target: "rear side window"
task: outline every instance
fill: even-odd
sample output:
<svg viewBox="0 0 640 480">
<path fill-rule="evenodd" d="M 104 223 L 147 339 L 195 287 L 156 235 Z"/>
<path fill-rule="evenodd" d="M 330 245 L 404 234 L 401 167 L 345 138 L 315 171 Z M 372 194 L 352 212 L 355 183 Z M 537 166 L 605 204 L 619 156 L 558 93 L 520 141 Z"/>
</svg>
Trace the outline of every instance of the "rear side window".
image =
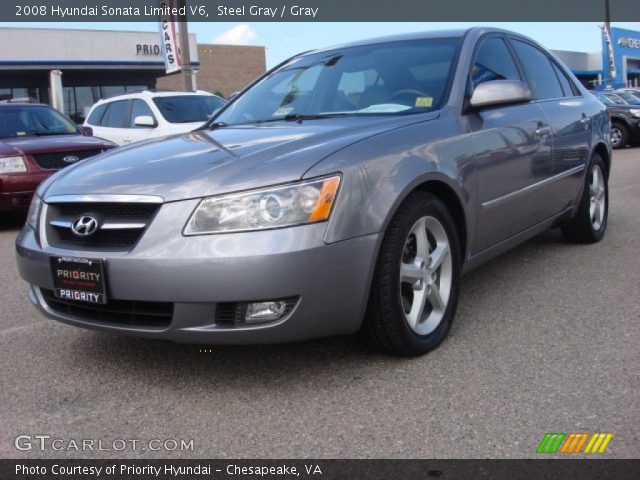
<svg viewBox="0 0 640 480">
<path fill-rule="evenodd" d="M 202 95 L 177 95 L 173 96 L 154 97 L 153 101 L 165 119 L 171 123 L 180 123 L 203 122 L 209 119 L 214 112 L 224 105 L 224 101 L 214 96 Z"/>
<path fill-rule="evenodd" d="M 132 105 L 131 113 L 130 118 L 130 122 L 129 126 L 132 128 L 139 128 L 135 126 L 135 118 L 139 116 L 151 116 L 155 121 L 155 117 L 151 109 L 145 101 L 137 99 L 134 99 Z"/>
<path fill-rule="evenodd" d="M 497 37 L 493 37 L 483 41 L 480 47 L 471 73 L 473 84 L 475 86 L 487 81 L 496 80 L 521 80 L 516 64 L 503 39 Z"/>
<path fill-rule="evenodd" d="M 514 40 L 513 42 L 514 48 L 521 61 L 522 66 L 531 85 L 534 97 L 539 100 L 546 99 L 560 98 L 565 95 L 553 67 L 547 55 L 537 48 L 525 42 Z"/>
<path fill-rule="evenodd" d="M 552 63 L 555 72 L 561 84 L 562 89 L 565 97 L 571 97 L 577 95 L 577 91 L 575 87 L 563 71 L 554 63 Z"/>
<path fill-rule="evenodd" d="M 128 118 L 127 113 L 129 100 L 122 100 L 109 103 L 103 116 L 100 125 L 105 127 L 118 128 L 125 128 L 128 124 Z"/>
<path fill-rule="evenodd" d="M 87 123 L 91 125 L 100 125 L 100 122 L 103 115 L 106 109 L 107 105 L 108 104 L 101 104 L 94 108 L 91 113 L 87 119 Z"/>
</svg>

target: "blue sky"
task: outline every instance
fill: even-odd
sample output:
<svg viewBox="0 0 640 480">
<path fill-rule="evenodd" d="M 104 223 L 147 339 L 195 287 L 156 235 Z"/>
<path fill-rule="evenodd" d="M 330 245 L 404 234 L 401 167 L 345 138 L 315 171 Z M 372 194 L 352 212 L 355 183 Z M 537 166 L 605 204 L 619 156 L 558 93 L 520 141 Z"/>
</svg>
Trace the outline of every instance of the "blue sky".
<svg viewBox="0 0 640 480">
<path fill-rule="evenodd" d="M 213 43 L 216 38 L 218 42 L 249 44 L 266 46 L 267 66 L 270 67 L 299 52 L 365 38 L 401 33 L 439 29 L 462 28 L 479 25 L 475 23 L 430 23 L 426 22 L 380 23 L 280 23 L 272 22 L 246 23 L 189 23 L 190 33 L 196 33 L 199 43 Z M 516 23 L 484 22 L 480 25 L 495 26 L 512 30 L 530 36 L 548 48 L 581 51 L 599 51 L 601 47 L 599 23 L 559 23 L 524 22 Z M 143 23 L 80 23 L 67 22 L 62 24 L 44 23 L 0 23 L 0 26 L 48 28 L 88 28 L 95 29 L 157 31 L 157 24 L 149 22 Z M 640 22 L 618 22 L 611 25 L 617 27 L 640 31 Z"/>
</svg>

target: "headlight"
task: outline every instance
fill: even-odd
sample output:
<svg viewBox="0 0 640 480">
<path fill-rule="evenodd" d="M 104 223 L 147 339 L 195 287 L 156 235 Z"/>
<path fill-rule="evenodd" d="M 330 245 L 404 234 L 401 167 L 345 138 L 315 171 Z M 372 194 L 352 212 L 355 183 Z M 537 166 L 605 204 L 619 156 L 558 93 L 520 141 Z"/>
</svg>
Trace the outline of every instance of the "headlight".
<svg viewBox="0 0 640 480">
<path fill-rule="evenodd" d="M 195 209 L 185 227 L 184 234 L 191 235 L 245 231 L 278 228 L 324 221 L 329 218 L 337 193 L 341 177 L 335 175 L 330 177 L 240 193 L 204 198 Z"/>
<path fill-rule="evenodd" d="M 630 113 L 633 117 L 638 118 L 640 118 L 640 109 L 630 109 Z"/>
<path fill-rule="evenodd" d="M 12 156 L 10 157 L 0 158 L 0 174 L 9 173 L 22 173 L 27 171 L 26 165 L 23 158 L 20 156 Z"/>
<path fill-rule="evenodd" d="M 34 194 L 28 211 L 26 221 L 26 225 L 33 229 L 37 229 L 39 216 L 42 204 L 40 197 L 36 194 Z"/>
</svg>

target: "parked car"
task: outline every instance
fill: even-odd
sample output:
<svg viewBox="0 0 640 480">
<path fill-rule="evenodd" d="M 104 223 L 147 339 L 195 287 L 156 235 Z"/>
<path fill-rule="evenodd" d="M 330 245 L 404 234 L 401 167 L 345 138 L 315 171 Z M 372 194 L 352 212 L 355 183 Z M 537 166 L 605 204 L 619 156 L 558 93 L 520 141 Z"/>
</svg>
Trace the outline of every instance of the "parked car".
<svg viewBox="0 0 640 480">
<path fill-rule="evenodd" d="M 629 92 L 624 90 L 616 90 L 614 93 L 628 104 L 633 105 L 640 105 L 640 98 Z"/>
<path fill-rule="evenodd" d="M 225 100 L 219 97 L 203 91 L 192 92 L 180 92 L 145 90 L 145 91 L 129 93 L 98 101 L 91 109 L 84 124 L 92 128 L 96 135 L 121 145 L 142 140 L 189 132 L 199 127 L 211 117 L 213 113 L 225 104 Z"/>
<path fill-rule="evenodd" d="M 30 284 L 29 296 L 44 314 L 71 325 L 120 333 L 204 344 L 243 344 L 284 342 L 361 331 L 372 347 L 405 356 L 424 354 L 444 341 L 454 318 L 462 274 L 550 227 L 560 227 L 568 242 L 597 243 L 606 231 L 608 207 L 608 178 L 611 164 L 610 121 L 606 110 L 553 55 L 525 36 L 500 30 L 477 29 L 408 35 L 355 43 L 299 55 L 271 70 L 224 107 L 209 123 L 193 133 L 131 145 L 63 171 L 40 188 L 16 244 L 20 275 Z"/>
<path fill-rule="evenodd" d="M 606 92 L 592 92 L 596 97 L 604 103 L 611 118 L 611 139 L 613 148 L 623 148 L 630 144 L 634 144 L 640 142 L 640 105 L 635 105 L 627 103 L 624 99 L 617 94 Z"/>
<path fill-rule="evenodd" d="M 38 185 L 55 171 L 114 147 L 114 143 L 93 137 L 89 130 L 81 131 L 65 116 L 51 107 L 27 100 L 23 102 L 11 101 L 0 101 L 0 211 L 27 211 L 32 197 Z"/>
<path fill-rule="evenodd" d="M 625 92 L 634 96 L 638 99 L 640 100 L 640 88 L 638 87 L 625 87 L 627 88 L 623 88 L 616 90 L 616 93 L 621 92 Z"/>
</svg>

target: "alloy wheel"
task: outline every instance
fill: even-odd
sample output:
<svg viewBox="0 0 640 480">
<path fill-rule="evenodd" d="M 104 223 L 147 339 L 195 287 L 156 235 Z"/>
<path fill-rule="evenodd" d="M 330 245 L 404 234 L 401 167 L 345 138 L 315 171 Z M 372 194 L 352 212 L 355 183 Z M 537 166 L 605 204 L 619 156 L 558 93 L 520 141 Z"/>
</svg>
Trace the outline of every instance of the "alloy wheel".
<svg viewBox="0 0 640 480">
<path fill-rule="evenodd" d="M 453 269 L 450 242 L 445 229 L 441 222 L 432 216 L 426 216 L 419 219 L 412 227 L 406 239 L 400 266 L 400 298 L 405 319 L 409 327 L 416 333 L 420 335 L 426 335 L 434 331 L 443 319 L 448 304 L 451 291 L 453 275 Z"/>
<path fill-rule="evenodd" d="M 615 127 L 612 127 L 611 132 L 611 138 L 612 146 L 617 147 L 621 142 L 623 138 L 623 136 L 622 132 L 619 128 Z"/>
<path fill-rule="evenodd" d="M 594 230 L 599 230 L 604 219 L 606 203 L 605 180 L 602 170 L 599 165 L 594 165 L 591 170 L 589 186 L 589 198 L 590 202 L 589 209 L 591 223 Z"/>
</svg>

